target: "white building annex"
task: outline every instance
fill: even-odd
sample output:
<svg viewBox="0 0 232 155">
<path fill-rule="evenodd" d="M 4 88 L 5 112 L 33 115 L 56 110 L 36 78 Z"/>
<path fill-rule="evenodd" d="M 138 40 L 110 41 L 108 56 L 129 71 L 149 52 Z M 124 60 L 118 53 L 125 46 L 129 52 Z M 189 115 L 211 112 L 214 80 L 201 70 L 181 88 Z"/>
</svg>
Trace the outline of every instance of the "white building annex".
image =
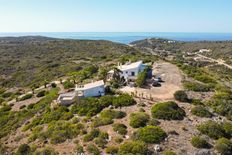
<svg viewBox="0 0 232 155">
<path fill-rule="evenodd" d="M 101 81 L 98 81 L 90 83 L 83 85 L 76 85 L 75 90 L 72 92 L 60 94 L 57 100 L 61 105 L 70 105 L 76 101 L 77 101 L 78 98 L 85 97 L 91 97 L 104 96 L 105 94 L 105 85 L 103 80 L 99 80 Z"/>
</svg>

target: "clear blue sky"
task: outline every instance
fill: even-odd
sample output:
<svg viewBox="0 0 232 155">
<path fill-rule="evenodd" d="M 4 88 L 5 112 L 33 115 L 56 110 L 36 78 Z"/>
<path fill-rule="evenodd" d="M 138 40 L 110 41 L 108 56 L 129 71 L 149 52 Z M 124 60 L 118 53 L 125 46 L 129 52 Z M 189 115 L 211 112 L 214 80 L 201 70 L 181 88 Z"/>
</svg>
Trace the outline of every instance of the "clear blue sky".
<svg viewBox="0 0 232 155">
<path fill-rule="evenodd" d="M 0 32 L 232 32 L 232 0 L 0 0 Z"/>
</svg>

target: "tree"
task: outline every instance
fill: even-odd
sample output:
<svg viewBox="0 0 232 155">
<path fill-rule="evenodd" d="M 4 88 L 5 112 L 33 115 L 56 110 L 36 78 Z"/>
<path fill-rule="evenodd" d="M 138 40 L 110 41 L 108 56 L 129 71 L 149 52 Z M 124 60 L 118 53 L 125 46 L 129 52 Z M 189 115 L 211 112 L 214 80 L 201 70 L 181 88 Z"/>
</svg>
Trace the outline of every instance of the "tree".
<svg viewBox="0 0 232 155">
<path fill-rule="evenodd" d="M 136 85 L 139 87 L 141 87 L 145 85 L 147 76 L 147 72 L 145 70 L 141 72 L 140 72 L 137 77 L 136 81 Z"/>
<path fill-rule="evenodd" d="M 112 79 L 113 77 L 113 82 L 117 83 L 120 87 L 121 86 L 125 83 L 125 80 L 123 76 L 121 76 L 122 72 L 121 70 L 116 67 L 113 69 L 113 74 Z"/>
</svg>

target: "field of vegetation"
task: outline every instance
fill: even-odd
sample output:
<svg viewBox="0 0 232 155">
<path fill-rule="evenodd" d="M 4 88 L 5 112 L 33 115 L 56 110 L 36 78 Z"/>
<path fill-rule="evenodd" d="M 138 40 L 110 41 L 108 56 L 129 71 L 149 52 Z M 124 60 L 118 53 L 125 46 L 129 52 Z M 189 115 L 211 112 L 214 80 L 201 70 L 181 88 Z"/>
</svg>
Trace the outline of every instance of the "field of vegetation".
<svg viewBox="0 0 232 155">
<path fill-rule="evenodd" d="M 166 155 L 189 154 L 215 154 L 228 155 L 232 154 L 232 109 L 231 70 L 223 66 L 215 64 L 198 62 L 192 58 L 186 58 L 184 54 L 188 52 L 194 52 L 202 48 L 211 48 L 213 57 L 225 59 L 231 55 L 231 42 L 194 42 L 190 43 L 180 42 L 170 42 L 164 39 L 155 39 L 140 41 L 132 43 L 135 47 L 104 41 L 64 40 L 40 37 L 22 37 L 20 38 L 0 38 L 0 54 L 5 57 L 0 57 L 0 86 L 0 155 L 10 154 L 23 155 L 41 155 L 76 154 L 89 154 L 98 155 L 102 154 L 123 155 L 147 155 L 151 154 Z M 142 60 L 146 62 L 157 63 L 157 59 L 176 65 L 181 72 L 182 80 L 181 89 L 173 93 L 173 98 L 166 100 L 148 99 L 138 95 L 122 93 L 118 90 L 125 85 L 120 83 L 122 79 L 113 78 L 110 82 L 107 82 L 106 95 L 94 98 L 82 98 L 69 106 L 63 106 L 57 103 L 56 100 L 60 92 L 67 92 L 73 89 L 75 84 L 84 83 L 92 80 L 101 79 L 105 80 L 107 72 L 119 62 Z M 148 70 L 152 70 L 155 65 L 152 65 L 140 74 L 135 82 L 138 87 L 149 90 L 147 75 Z M 167 57 L 171 55 L 173 59 L 165 59 L 164 55 L 159 53 L 158 57 L 146 52 L 145 47 L 161 52 L 169 51 Z M 218 55 L 217 50 L 222 50 L 226 56 Z M 45 86 L 37 91 L 39 86 Z M 60 81 L 57 85 L 54 80 Z M 161 82 L 161 88 L 165 81 Z M 27 94 L 26 90 L 31 90 Z"/>
</svg>

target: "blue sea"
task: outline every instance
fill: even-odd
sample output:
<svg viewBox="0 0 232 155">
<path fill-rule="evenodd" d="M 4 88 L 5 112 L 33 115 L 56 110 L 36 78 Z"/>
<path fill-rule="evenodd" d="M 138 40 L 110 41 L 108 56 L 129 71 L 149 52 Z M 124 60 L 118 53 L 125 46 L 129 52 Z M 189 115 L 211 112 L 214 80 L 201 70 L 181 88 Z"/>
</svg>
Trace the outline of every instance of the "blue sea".
<svg viewBox="0 0 232 155">
<path fill-rule="evenodd" d="M 190 33 L 158 32 L 40 32 L 32 33 L 34 32 L 26 33 L 1 33 L 0 31 L 0 37 L 4 37 L 9 36 L 13 37 L 24 36 L 42 36 L 55 38 L 70 39 L 94 40 L 107 40 L 121 43 L 128 44 L 131 42 L 148 38 L 163 38 L 172 40 L 185 41 L 204 41 L 202 40 L 211 41 L 219 41 L 232 40 L 232 33 Z"/>
</svg>

